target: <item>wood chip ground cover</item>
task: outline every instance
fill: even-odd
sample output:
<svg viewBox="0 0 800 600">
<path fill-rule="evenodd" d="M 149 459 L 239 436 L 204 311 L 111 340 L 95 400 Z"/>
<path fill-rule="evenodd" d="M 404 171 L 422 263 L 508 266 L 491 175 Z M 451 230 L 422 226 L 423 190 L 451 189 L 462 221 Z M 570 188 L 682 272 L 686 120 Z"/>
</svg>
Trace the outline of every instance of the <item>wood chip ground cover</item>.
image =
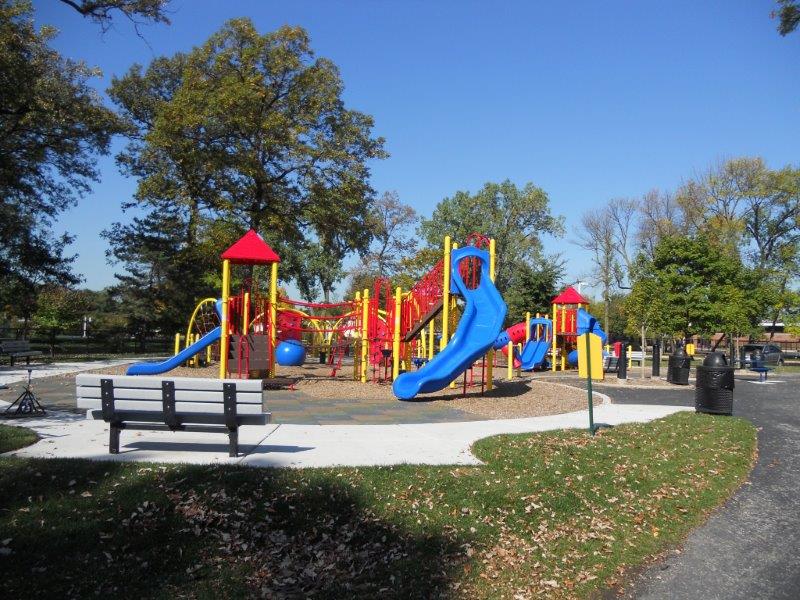
<svg viewBox="0 0 800 600">
<path fill-rule="evenodd" d="M 582 431 L 500 436 L 480 441 L 474 450 L 486 463 L 477 467 L 419 467 L 265 470 L 250 468 L 144 465 L 61 460 L 0 459 L 1 595 L 16 598 L 55 594 L 59 597 L 86 597 L 99 594 L 150 597 L 372 598 L 378 596 L 405 598 L 582 598 L 621 581 L 626 571 L 676 543 L 745 480 L 755 456 L 755 429 L 745 420 L 681 413 L 652 423 L 611 428 L 592 438 Z"/>
</svg>

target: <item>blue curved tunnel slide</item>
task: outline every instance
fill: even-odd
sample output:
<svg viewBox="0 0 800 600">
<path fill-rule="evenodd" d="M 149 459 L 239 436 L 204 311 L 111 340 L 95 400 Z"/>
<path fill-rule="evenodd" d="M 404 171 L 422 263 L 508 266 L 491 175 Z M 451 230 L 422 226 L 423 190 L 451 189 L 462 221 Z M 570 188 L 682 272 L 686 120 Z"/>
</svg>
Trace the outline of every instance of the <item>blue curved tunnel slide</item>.
<svg viewBox="0 0 800 600">
<path fill-rule="evenodd" d="M 451 280 L 455 293 L 461 295 L 465 302 L 463 315 L 452 338 L 445 348 L 418 370 L 402 374 L 394 381 L 393 390 L 396 397 L 402 400 L 412 400 L 417 394 L 434 392 L 442 389 L 461 374 L 481 356 L 492 347 L 502 328 L 507 310 L 507 306 L 489 276 L 489 256 L 487 252 L 468 246 L 452 251 L 451 272 Z M 477 257 L 481 262 L 481 271 L 480 282 L 476 289 L 468 289 L 459 272 L 459 261 L 469 257 Z"/>
</svg>

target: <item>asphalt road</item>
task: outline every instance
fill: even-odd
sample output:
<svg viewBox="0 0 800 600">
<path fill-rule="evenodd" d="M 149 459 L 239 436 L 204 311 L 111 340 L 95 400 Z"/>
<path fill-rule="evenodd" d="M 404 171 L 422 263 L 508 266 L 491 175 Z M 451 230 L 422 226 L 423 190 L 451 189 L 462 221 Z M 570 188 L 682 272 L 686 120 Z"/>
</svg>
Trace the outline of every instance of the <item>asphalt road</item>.
<svg viewBox="0 0 800 600">
<path fill-rule="evenodd" d="M 645 569 L 626 590 L 625 597 L 645 600 L 658 599 L 685 600 L 786 599 L 797 600 L 800 596 L 800 390 L 800 375 L 774 376 L 774 383 L 762 385 L 737 377 L 734 399 L 734 415 L 750 419 L 758 428 L 758 461 L 747 483 L 739 489 L 728 503 L 713 514 L 707 522 L 691 534 L 680 551 Z M 621 403 L 682 404 L 693 405 L 693 391 L 682 388 L 665 390 L 619 389 L 602 386 L 597 388 Z"/>
</svg>

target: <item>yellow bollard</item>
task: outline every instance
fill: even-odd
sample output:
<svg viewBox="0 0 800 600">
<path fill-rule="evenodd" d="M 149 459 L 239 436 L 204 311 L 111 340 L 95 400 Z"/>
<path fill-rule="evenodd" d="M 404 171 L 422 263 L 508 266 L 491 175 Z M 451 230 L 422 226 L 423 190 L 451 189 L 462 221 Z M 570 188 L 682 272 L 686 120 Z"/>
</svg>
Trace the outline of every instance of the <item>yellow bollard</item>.
<svg viewBox="0 0 800 600">
<path fill-rule="evenodd" d="M 632 346 L 628 344 L 627 349 L 627 353 L 628 361 L 627 368 L 630 369 L 632 368 L 632 355 L 631 357 L 632 351 Z"/>
<path fill-rule="evenodd" d="M 525 340 L 526 342 L 530 341 L 530 326 L 531 316 L 530 312 L 526 312 L 526 323 L 525 336 Z"/>
</svg>

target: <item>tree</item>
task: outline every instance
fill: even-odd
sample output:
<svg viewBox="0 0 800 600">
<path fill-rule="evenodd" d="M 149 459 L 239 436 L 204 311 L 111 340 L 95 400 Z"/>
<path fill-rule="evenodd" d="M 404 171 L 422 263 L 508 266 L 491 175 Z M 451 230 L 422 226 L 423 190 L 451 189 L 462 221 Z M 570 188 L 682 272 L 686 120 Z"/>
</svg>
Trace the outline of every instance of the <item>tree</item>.
<svg viewBox="0 0 800 600">
<path fill-rule="evenodd" d="M 546 235 L 559 236 L 563 234 L 563 218 L 554 216 L 550 212 L 549 199 L 545 191 L 528 182 L 522 189 L 507 179 L 500 183 L 487 183 L 474 195 L 464 191 L 460 191 L 438 203 L 430 219 L 423 218 L 419 230 L 429 248 L 436 249 L 440 252 L 445 235 L 450 235 L 454 241 L 463 243 L 471 233 L 476 231 L 496 240 L 497 270 L 495 283 L 502 292 L 507 293 L 515 272 L 524 265 L 536 266 L 548 263 L 553 258 L 544 256 L 541 238 Z"/>
<path fill-rule="evenodd" d="M 418 258 L 417 240 L 414 234 L 414 228 L 419 220 L 416 212 L 412 207 L 401 202 L 397 192 L 385 192 L 371 207 L 369 220 L 373 240 L 359 264 L 349 271 L 351 283 L 346 291 L 345 298 L 351 298 L 356 291 L 363 291 L 365 283 L 371 289 L 375 281 L 380 278 L 389 278 L 393 284 L 409 290 L 423 273 L 418 273 L 413 263 Z M 426 254 L 423 274 L 437 259 L 430 260 L 430 256 Z"/>
<path fill-rule="evenodd" d="M 137 217 L 127 224 L 116 223 L 102 234 L 111 247 L 107 253 L 110 263 L 123 265 L 124 271 L 115 273 L 118 283 L 113 290 L 127 307 L 129 332 L 142 342 L 156 332 L 171 333 L 182 330 L 197 302 L 203 298 L 217 295 L 220 289 L 219 274 L 219 254 L 241 234 L 241 230 L 231 229 L 218 222 L 209 222 L 200 229 L 196 243 L 190 247 L 184 243 L 185 224 L 178 215 L 154 211 L 143 217 Z"/>
<path fill-rule="evenodd" d="M 59 286 L 47 286 L 39 292 L 37 300 L 37 308 L 33 318 L 35 325 L 47 331 L 49 336 L 50 356 L 54 355 L 57 336 L 61 332 L 78 325 L 91 306 L 90 299 L 86 292 Z"/>
<path fill-rule="evenodd" d="M 654 255 L 655 247 L 662 238 L 670 236 L 675 236 L 685 232 L 682 222 L 682 212 L 673 194 L 656 190 L 651 190 L 642 197 L 639 203 L 638 224 L 636 236 L 639 247 L 646 257 L 652 259 Z"/>
<path fill-rule="evenodd" d="M 785 36 L 794 31 L 800 24 L 800 4 L 795 0 L 777 0 L 779 8 L 772 13 L 773 18 L 777 16 L 779 18 L 778 31 L 780 35 Z"/>
<path fill-rule="evenodd" d="M 706 237 L 671 236 L 659 241 L 652 261 L 641 257 L 632 288 L 626 304 L 630 329 L 648 328 L 654 333 L 684 338 L 697 334 L 709 335 L 718 332 L 739 332 L 751 329 L 760 317 L 760 291 L 754 271 L 745 268 L 737 257 L 730 257 Z"/>
<path fill-rule="evenodd" d="M 111 27 L 115 11 L 121 13 L 137 26 L 145 21 L 168 24 L 170 23 L 166 13 L 166 6 L 169 0 L 59 0 L 64 4 L 74 9 L 83 16 L 88 18 L 100 26 L 104 32 Z"/>
<path fill-rule="evenodd" d="M 414 235 L 414 229 L 419 220 L 416 212 L 412 207 L 401 202 L 397 192 L 385 192 L 373 205 L 370 212 L 370 220 L 373 237 L 373 241 L 364 260 L 367 269 L 373 271 L 379 276 L 394 276 L 398 271 L 402 261 L 416 252 L 417 241 Z"/>
<path fill-rule="evenodd" d="M 551 311 L 551 300 L 557 295 L 560 283 L 563 278 L 564 270 L 563 260 L 554 260 L 534 266 L 524 264 L 515 272 L 508 290 L 503 296 L 508 307 L 507 321 L 512 324 L 524 320 L 528 311 L 534 316 L 537 312 L 543 315 Z"/>
<path fill-rule="evenodd" d="M 639 208 L 638 202 L 632 199 L 615 198 L 602 208 L 588 211 L 583 214 L 575 243 L 591 253 L 593 265 L 593 283 L 601 286 L 603 300 L 604 330 L 609 331 L 610 308 L 611 297 L 615 289 L 623 289 L 628 287 L 628 281 L 632 267 L 632 247 L 634 218 Z"/>
<path fill-rule="evenodd" d="M 382 138 L 371 137 L 372 117 L 346 108 L 341 97 L 344 85 L 333 62 L 313 56 L 308 35 L 302 28 L 285 27 L 261 36 L 249 19 L 234 19 L 202 45 L 189 53 L 155 60 L 146 71 L 135 65 L 125 77 L 113 81 L 109 94 L 126 115 L 135 131 L 132 142 L 119 158 L 123 168 L 140 178 L 136 200 L 155 206 L 181 206 L 195 212 L 206 211 L 260 232 L 271 243 L 279 236 L 287 252 L 302 248 L 306 239 L 313 238 L 339 261 L 350 251 L 365 251 L 372 235 L 367 221 L 373 192 L 368 182 L 368 160 L 385 157 Z M 282 270 L 282 274 L 298 277 L 302 273 Z M 287 266 L 301 263 L 287 258 Z"/>
<path fill-rule="evenodd" d="M 30 2 L 0 0 L 0 261 L 0 296 L 4 304 L 22 308 L 22 318 L 28 317 L 35 304 L 35 291 L 44 283 L 69 285 L 79 280 L 71 271 L 72 257 L 65 254 L 65 247 L 72 239 L 67 235 L 56 237 L 51 232 L 52 224 L 59 214 L 73 206 L 98 178 L 96 156 L 107 152 L 112 135 L 122 129 L 114 113 L 103 106 L 99 96 L 88 83 L 100 73 L 83 63 L 65 59 L 49 46 L 56 30 L 46 26 L 38 30 L 34 27 Z"/>
<path fill-rule="evenodd" d="M 762 159 L 745 157 L 730 160 L 687 182 L 680 191 L 678 200 L 692 224 L 692 231 L 701 232 L 716 240 L 728 254 L 742 257 L 758 272 L 760 281 L 773 288 L 766 291 L 764 304 L 762 317 L 770 313 L 776 322 L 780 312 L 774 305 L 781 304 L 780 297 L 786 290 L 797 273 L 798 253 L 800 238 L 800 170 L 789 166 L 776 170 L 769 169 Z"/>
</svg>

